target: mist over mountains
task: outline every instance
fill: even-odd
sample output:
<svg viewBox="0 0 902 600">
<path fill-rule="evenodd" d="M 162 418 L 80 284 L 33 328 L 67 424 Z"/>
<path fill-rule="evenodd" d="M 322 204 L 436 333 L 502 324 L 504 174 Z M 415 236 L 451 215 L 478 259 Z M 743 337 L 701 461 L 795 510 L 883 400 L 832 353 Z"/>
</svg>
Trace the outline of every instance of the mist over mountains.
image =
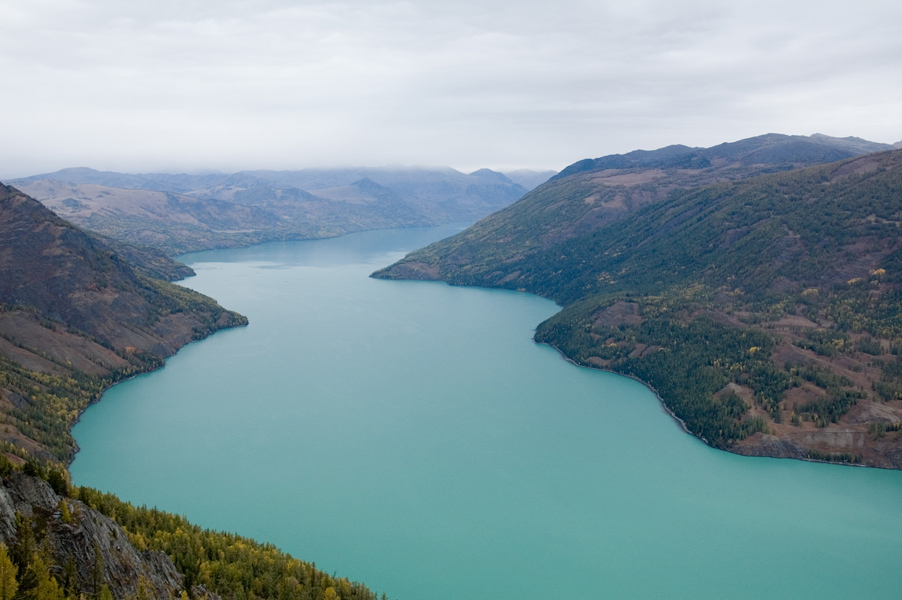
<svg viewBox="0 0 902 600">
<path fill-rule="evenodd" d="M 376 276 L 444 280 L 455 284 L 518 289 L 556 299 L 565 308 L 537 328 L 536 340 L 551 344 L 577 363 L 634 376 L 653 386 L 687 430 L 714 446 L 741 453 L 902 468 L 902 205 L 902 150 L 860 139 L 770 134 L 707 148 L 676 146 L 578 161 L 561 173 L 520 171 L 505 174 L 483 168 L 467 175 L 450 169 L 344 169 L 189 175 L 112 173 L 79 168 L 17 180 L 0 188 L 0 383 L 1 496 L 16 498 L 18 508 L 32 512 L 35 530 L 50 531 L 44 546 L 59 573 L 71 562 L 81 574 L 69 579 L 70 588 L 95 593 L 105 583 L 133 596 L 149 581 L 165 596 L 183 588 L 241 598 L 265 551 L 276 583 L 291 569 L 299 597 L 311 597 L 376 598 L 366 587 L 328 576 L 305 564 L 241 538 L 206 532 L 166 513 L 131 507 L 87 489 L 79 492 L 80 504 L 68 499 L 65 477 L 50 478 L 76 451 L 70 430 L 78 415 L 112 383 L 155 368 L 185 343 L 248 321 L 210 299 L 167 282 L 192 272 L 166 256 L 191 250 L 330 236 L 382 227 L 408 227 L 485 218 L 462 233 L 415 252 Z M 116 515 L 125 515 L 141 541 L 191 535 L 189 544 L 157 544 L 168 556 L 138 553 L 124 537 L 84 536 L 93 521 L 114 532 Z M 0 539 L 18 544 L 19 517 L 6 510 Z M 230 543 L 244 554 L 203 564 L 194 553 L 216 557 Z M 107 570 L 90 581 L 86 575 L 102 554 Z M 234 580 L 209 575 L 224 564 Z M 272 584 L 260 597 L 284 597 Z M 53 479 L 47 485 L 16 469 Z"/>
<path fill-rule="evenodd" d="M 86 168 L 71 168 L 9 182 L 72 222 L 123 242 L 153 247 L 172 255 L 195 250 L 242 246 L 269 241 L 294 240 L 329 237 L 369 229 L 438 225 L 451 222 L 473 222 L 515 201 L 531 188 L 548 179 L 554 172 L 516 171 L 511 174 L 525 186 L 501 173 L 484 168 L 467 175 L 450 168 L 380 168 L 312 169 L 296 171 L 248 171 L 231 174 L 133 174 L 98 171 Z"/>
</svg>

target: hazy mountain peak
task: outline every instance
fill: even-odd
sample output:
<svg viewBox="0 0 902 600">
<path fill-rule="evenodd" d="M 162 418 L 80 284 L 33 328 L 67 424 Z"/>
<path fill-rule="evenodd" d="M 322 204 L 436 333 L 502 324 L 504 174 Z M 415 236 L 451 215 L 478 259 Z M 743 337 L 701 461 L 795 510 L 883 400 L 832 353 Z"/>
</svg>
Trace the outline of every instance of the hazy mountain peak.
<svg viewBox="0 0 902 600">
<path fill-rule="evenodd" d="M 692 148 L 681 145 L 673 145 L 650 151 L 637 150 L 624 154 L 609 155 L 598 158 L 581 160 L 569 166 L 558 174 L 555 179 L 563 178 L 576 173 L 614 169 L 678 169 L 693 170 L 713 167 L 767 165 L 790 167 L 795 166 L 806 166 L 831 162 L 864 154 L 892 149 L 890 145 L 873 142 L 853 137 L 837 138 L 821 134 L 809 136 L 769 133 L 732 142 L 726 142 L 707 148 Z"/>
<path fill-rule="evenodd" d="M 377 183 L 368 177 L 365 177 L 350 184 L 352 186 L 370 193 L 378 192 L 382 193 L 391 191 L 390 189 Z"/>
<path fill-rule="evenodd" d="M 558 173 L 556 170 L 544 170 L 540 171 L 529 169 L 520 169 L 503 173 L 512 181 L 520 185 L 529 191 L 546 182 Z"/>
<path fill-rule="evenodd" d="M 509 184 L 515 183 L 504 174 L 487 168 L 483 168 L 472 172 L 469 175 L 482 178 Z"/>
</svg>

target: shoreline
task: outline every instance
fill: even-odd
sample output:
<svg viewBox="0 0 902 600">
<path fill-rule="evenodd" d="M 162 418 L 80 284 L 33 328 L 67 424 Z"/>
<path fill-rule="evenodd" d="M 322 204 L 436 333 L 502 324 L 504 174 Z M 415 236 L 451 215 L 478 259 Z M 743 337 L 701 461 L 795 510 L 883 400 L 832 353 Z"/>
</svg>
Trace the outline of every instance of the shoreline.
<svg viewBox="0 0 902 600">
<path fill-rule="evenodd" d="M 617 372 L 612 370 L 580 364 L 564 354 L 557 346 L 551 343 L 541 342 L 537 342 L 533 338 L 533 343 L 550 347 L 557 351 L 560 357 L 567 362 L 577 367 L 600 371 L 631 379 L 641 384 L 651 391 L 655 396 L 663 410 L 678 423 L 683 432 L 702 441 L 709 447 L 714 448 L 704 437 L 696 435 L 689 430 L 685 422 L 672 411 L 667 405 L 657 390 L 648 383 L 632 375 Z"/>
<path fill-rule="evenodd" d="M 533 343 L 553 348 L 563 360 L 579 368 L 595 370 L 631 379 L 641 384 L 653 393 L 662 409 L 674 420 L 678 423 L 683 432 L 701 441 L 709 448 L 713 450 L 722 451 L 738 456 L 749 458 L 763 458 L 787 460 L 795 460 L 803 462 L 817 463 L 838 466 L 865 468 L 871 468 L 892 471 L 899 470 L 880 466 L 845 462 L 840 462 L 809 458 L 799 458 L 786 456 L 752 455 L 735 452 L 727 448 L 717 448 L 711 445 L 706 438 L 695 434 L 688 429 L 685 422 L 672 411 L 656 389 L 651 385 L 635 376 L 593 366 L 580 364 L 564 354 L 554 343 L 538 342 L 533 338 Z"/>
<path fill-rule="evenodd" d="M 164 362 L 157 367 L 144 371 L 134 373 L 103 388 L 95 399 L 88 403 L 83 409 L 79 411 L 75 418 L 69 426 L 67 432 L 72 439 L 74 447 L 72 454 L 65 465 L 67 473 L 80 450 L 78 443 L 72 432 L 74 428 L 80 421 L 84 413 L 92 406 L 99 403 L 102 399 L 105 393 L 117 385 L 127 382 L 140 376 L 156 372 L 165 368 L 167 360 L 175 355 L 185 347 L 191 344 L 203 341 L 220 331 L 241 327 L 245 327 L 249 326 L 249 320 L 243 324 L 225 327 L 215 330 L 208 335 L 202 338 L 194 340 L 190 340 L 181 346 L 173 353 L 160 359 Z"/>
</svg>

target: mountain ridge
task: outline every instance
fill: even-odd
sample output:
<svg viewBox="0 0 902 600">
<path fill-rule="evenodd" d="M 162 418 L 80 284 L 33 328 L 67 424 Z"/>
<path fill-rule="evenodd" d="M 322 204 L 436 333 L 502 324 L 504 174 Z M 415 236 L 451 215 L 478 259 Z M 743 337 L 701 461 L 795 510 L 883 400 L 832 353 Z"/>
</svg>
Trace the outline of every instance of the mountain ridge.
<svg viewBox="0 0 902 600">
<path fill-rule="evenodd" d="M 492 238 L 500 241 L 493 250 L 494 258 L 502 264 L 518 257 L 555 247 L 572 239 L 591 235 L 595 230 L 609 226 L 634 214 L 645 206 L 665 201 L 673 194 L 715 183 L 747 179 L 758 175 L 793 170 L 812 161 L 807 148 L 799 155 L 793 153 L 801 136 L 768 134 L 706 149 L 691 149 L 685 146 L 671 146 L 654 151 L 637 151 L 628 154 L 578 161 L 513 204 L 483 219 L 454 239 L 460 242 L 453 251 L 457 261 L 469 261 L 468 249 L 474 241 Z M 747 165 L 726 160 L 724 156 L 745 157 L 754 155 L 760 158 L 762 148 L 768 149 L 770 158 L 778 162 Z M 685 163 L 685 156 L 700 157 L 697 151 L 718 149 L 714 162 L 705 168 Z M 436 275 L 415 261 L 405 261 L 406 276 L 427 279 Z M 612 159 L 616 163 L 631 155 L 635 156 L 626 168 L 612 168 L 606 161 L 600 169 L 585 164 Z M 848 154 L 848 140 L 839 139 L 837 152 Z M 669 160 L 681 157 L 666 167 L 661 160 Z M 636 155 L 646 166 L 637 168 Z M 421 274 L 413 273 L 418 268 L 425 268 Z"/>
<path fill-rule="evenodd" d="M 837 138 L 820 134 L 805 136 L 770 133 L 733 142 L 727 142 L 707 148 L 673 145 L 650 151 L 640 150 L 579 161 L 561 171 L 554 179 L 560 179 L 579 172 L 613 169 L 646 168 L 705 168 L 726 162 L 737 163 L 747 166 L 758 164 L 780 164 L 789 163 L 805 166 L 830 162 L 862 154 L 892 149 L 892 145 L 873 142 L 854 137 Z"/>
<path fill-rule="evenodd" d="M 221 328 L 246 324 L 245 317 L 224 309 L 211 299 L 151 276 L 154 272 L 179 276 L 186 274 L 175 262 L 155 254 L 150 268 L 135 267 L 119 251 L 122 246 L 108 244 L 101 238 L 78 229 L 15 188 L 0 184 L 0 368 L 6 373 L 0 384 L 0 412 L 8 425 L 0 433 L 0 438 L 28 449 L 39 458 L 67 462 L 76 448 L 68 430 L 79 412 L 116 381 L 162 365 L 162 360 L 190 341 L 200 339 Z M 136 256 L 146 257 L 148 253 L 135 249 Z"/>
<path fill-rule="evenodd" d="M 665 197 L 648 201 L 628 213 L 566 236 L 558 234 L 568 225 L 567 205 L 598 203 L 598 185 L 587 194 L 585 171 L 553 180 L 459 234 L 412 253 L 394 265 L 374 273 L 374 277 L 443 280 L 453 284 L 503 288 L 531 292 L 556 300 L 564 309 L 537 328 L 536 340 L 553 345 L 576 363 L 634 376 L 655 387 L 668 408 L 695 434 L 714 446 L 745 454 L 777 456 L 902 468 L 902 367 L 896 376 L 897 353 L 902 347 L 895 316 L 900 310 L 897 257 L 902 250 L 897 214 L 902 212 L 902 151 L 893 150 L 815 166 L 671 190 Z M 655 169 L 621 172 L 635 180 Z"/>
<path fill-rule="evenodd" d="M 299 171 L 249 171 L 230 174 L 128 174 L 73 168 L 11 181 L 62 216 L 83 227 L 128 244 L 138 244 L 174 255 L 204 249 L 246 246 L 264 242 L 323 238 L 369 229 L 428 226 L 453 222 L 472 222 L 520 198 L 527 190 L 502 174 L 484 169 L 468 175 L 449 168 L 398 168 L 310 169 Z"/>
</svg>

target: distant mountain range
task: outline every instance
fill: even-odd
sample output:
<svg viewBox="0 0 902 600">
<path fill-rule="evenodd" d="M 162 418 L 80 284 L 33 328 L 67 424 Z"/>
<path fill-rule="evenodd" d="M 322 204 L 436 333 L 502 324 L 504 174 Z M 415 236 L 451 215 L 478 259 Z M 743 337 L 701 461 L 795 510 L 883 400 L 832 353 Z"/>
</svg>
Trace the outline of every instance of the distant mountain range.
<svg viewBox="0 0 902 600">
<path fill-rule="evenodd" d="M 72 222 L 123 242 L 156 248 L 170 255 L 209 248 L 242 246 L 268 241 L 320 238 L 369 229 L 436 225 L 451 222 L 472 222 L 512 203 L 533 187 L 550 178 L 555 172 L 516 171 L 511 174 L 525 186 L 500 173 L 483 168 L 468 175 L 451 169 L 406 168 L 311 169 L 300 171 L 249 171 L 232 174 L 128 174 L 73 168 L 9 182 Z"/>
<path fill-rule="evenodd" d="M 577 363 L 635 376 L 652 385 L 685 428 L 714 446 L 740 453 L 859 463 L 890 468 L 902 467 L 902 150 L 853 138 L 768 135 L 703 149 L 680 146 L 579 161 L 518 201 L 457 235 L 420 250 L 374 275 L 382 278 L 441 279 L 453 284 L 515 289 L 550 297 L 565 308 L 537 328 L 536 340 L 552 344 Z"/>
</svg>

